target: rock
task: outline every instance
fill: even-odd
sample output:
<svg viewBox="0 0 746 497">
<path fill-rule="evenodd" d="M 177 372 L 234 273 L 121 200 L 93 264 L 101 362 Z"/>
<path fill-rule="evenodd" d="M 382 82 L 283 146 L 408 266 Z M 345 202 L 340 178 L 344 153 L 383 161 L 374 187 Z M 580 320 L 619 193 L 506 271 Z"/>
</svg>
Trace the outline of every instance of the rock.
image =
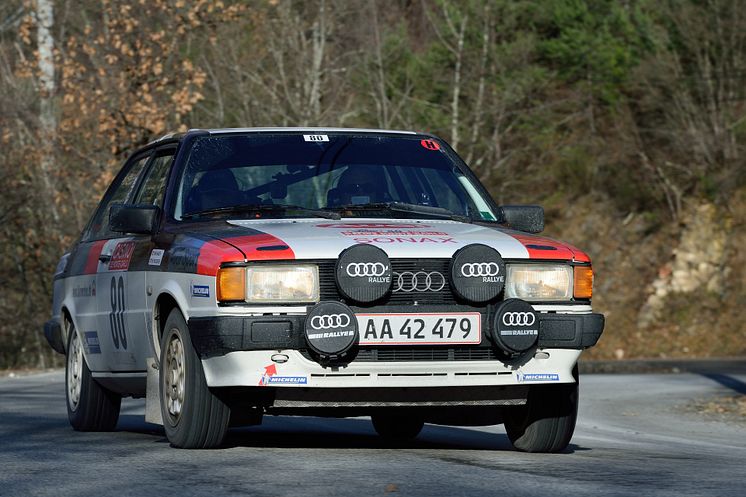
<svg viewBox="0 0 746 497">
<path fill-rule="evenodd" d="M 727 227 L 723 217 L 719 215 L 715 206 L 711 204 L 701 204 L 690 209 L 685 215 L 682 220 L 684 226 L 680 236 L 678 246 L 672 250 L 673 260 L 659 268 L 657 278 L 653 281 L 651 292 L 638 315 L 638 326 L 645 328 L 658 319 L 665 307 L 665 298 L 672 293 L 693 293 L 704 288 L 708 291 L 716 293 L 720 290 L 724 276 L 723 271 L 727 233 Z"/>
</svg>

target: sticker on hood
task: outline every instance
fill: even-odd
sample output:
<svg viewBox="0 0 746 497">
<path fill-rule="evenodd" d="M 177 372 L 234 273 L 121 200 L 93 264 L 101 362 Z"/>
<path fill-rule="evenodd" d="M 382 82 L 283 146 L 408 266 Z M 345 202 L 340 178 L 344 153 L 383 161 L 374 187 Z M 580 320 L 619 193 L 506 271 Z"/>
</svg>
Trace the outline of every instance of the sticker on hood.
<svg viewBox="0 0 746 497">
<path fill-rule="evenodd" d="M 450 258 L 460 248 L 477 242 L 494 248 L 506 259 L 528 259 L 528 252 L 521 242 L 497 229 L 478 225 L 453 221 L 427 220 L 424 224 L 406 220 L 388 219 L 382 222 L 375 219 L 355 219 L 332 222 L 318 219 L 266 220 L 237 219 L 228 221 L 234 225 L 254 229 L 268 234 L 290 247 L 296 259 L 336 259 L 343 250 L 357 244 L 369 244 L 384 249 L 390 258 Z"/>
</svg>

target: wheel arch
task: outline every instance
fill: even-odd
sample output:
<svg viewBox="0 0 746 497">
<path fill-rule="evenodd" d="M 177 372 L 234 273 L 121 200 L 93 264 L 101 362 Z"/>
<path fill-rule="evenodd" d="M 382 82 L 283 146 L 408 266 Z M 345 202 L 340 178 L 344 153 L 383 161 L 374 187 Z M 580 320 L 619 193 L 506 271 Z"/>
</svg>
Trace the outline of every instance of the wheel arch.
<svg viewBox="0 0 746 497">
<path fill-rule="evenodd" d="M 60 310 L 60 316 L 61 334 L 62 344 L 66 354 L 67 354 L 69 334 L 69 325 L 71 324 L 77 328 L 73 319 L 72 314 L 69 310 L 66 305 L 63 305 Z"/>
<path fill-rule="evenodd" d="M 166 321 L 170 313 L 175 309 L 179 310 L 186 320 L 187 316 L 184 312 L 184 307 L 179 302 L 176 296 L 167 291 L 163 291 L 156 299 L 153 311 L 153 319 L 152 334 L 151 338 L 156 360 L 160 363 L 160 347 Z"/>
<path fill-rule="evenodd" d="M 68 346 L 69 342 L 70 326 L 71 326 L 78 330 L 80 329 L 74 317 L 75 316 L 74 312 L 69 309 L 67 305 L 63 304 L 60 309 L 60 315 L 62 340 L 65 353 L 65 360 L 67 361 Z M 83 359 L 87 367 L 90 369 L 90 364 L 88 358 L 88 351 L 85 345 L 81 343 Z M 83 340 L 80 334 L 79 336 L 79 340 Z"/>
<path fill-rule="evenodd" d="M 63 332 L 65 335 L 63 336 L 65 347 L 67 346 L 67 330 L 64 329 L 65 320 L 71 323 L 78 329 L 78 323 L 76 318 L 78 311 L 75 300 L 72 297 L 71 293 L 65 292 L 65 294 L 59 303 L 59 310 L 53 309 L 53 317 L 58 317 L 61 325 L 63 325 Z"/>
</svg>

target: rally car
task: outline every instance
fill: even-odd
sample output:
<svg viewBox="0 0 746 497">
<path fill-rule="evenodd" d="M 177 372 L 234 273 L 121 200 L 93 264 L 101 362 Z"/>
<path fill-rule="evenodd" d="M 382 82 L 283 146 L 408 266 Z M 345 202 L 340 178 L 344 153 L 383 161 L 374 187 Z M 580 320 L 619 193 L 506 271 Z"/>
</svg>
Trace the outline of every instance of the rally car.
<svg viewBox="0 0 746 497">
<path fill-rule="evenodd" d="M 389 439 L 415 438 L 425 423 L 456 425 L 504 424 L 510 440 L 519 451 L 563 451 L 573 435 L 578 405 L 577 359 L 584 349 L 597 344 L 605 319 L 591 309 L 593 273 L 589 256 L 571 245 L 535 235 L 543 230 L 544 216 L 540 206 L 498 206 L 457 154 L 439 137 L 411 132 L 355 129 L 253 128 L 200 130 L 166 136 L 136 151 L 120 170 L 75 245 L 61 259 L 55 271 L 52 319 L 43 328 L 50 346 L 66 356 L 66 399 L 70 424 L 78 431 L 114 430 L 123 396 L 146 397 L 146 420 L 163 423 L 168 441 L 177 448 L 220 447 L 229 427 L 260 423 L 264 415 L 371 416 L 375 431 Z"/>
</svg>

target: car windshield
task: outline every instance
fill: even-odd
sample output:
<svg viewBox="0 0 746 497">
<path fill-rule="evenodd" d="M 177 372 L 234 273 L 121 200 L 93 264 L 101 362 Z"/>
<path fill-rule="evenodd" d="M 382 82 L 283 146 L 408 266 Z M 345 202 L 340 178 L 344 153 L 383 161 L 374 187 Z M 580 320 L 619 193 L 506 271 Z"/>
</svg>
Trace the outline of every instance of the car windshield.
<svg viewBox="0 0 746 497">
<path fill-rule="evenodd" d="M 469 178 L 462 173 L 452 152 L 435 139 L 424 139 L 420 136 L 400 134 L 344 133 L 321 133 L 313 135 L 298 133 L 255 133 L 245 134 L 214 135 L 196 139 L 190 151 L 180 180 L 174 215 L 176 220 L 213 215 L 234 217 L 239 213 L 253 217 L 317 217 L 321 215 L 352 217 L 445 217 L 452 215 L 475 220 L 494 221 L 495 216 L 487 201 Z"/>
</svg>

